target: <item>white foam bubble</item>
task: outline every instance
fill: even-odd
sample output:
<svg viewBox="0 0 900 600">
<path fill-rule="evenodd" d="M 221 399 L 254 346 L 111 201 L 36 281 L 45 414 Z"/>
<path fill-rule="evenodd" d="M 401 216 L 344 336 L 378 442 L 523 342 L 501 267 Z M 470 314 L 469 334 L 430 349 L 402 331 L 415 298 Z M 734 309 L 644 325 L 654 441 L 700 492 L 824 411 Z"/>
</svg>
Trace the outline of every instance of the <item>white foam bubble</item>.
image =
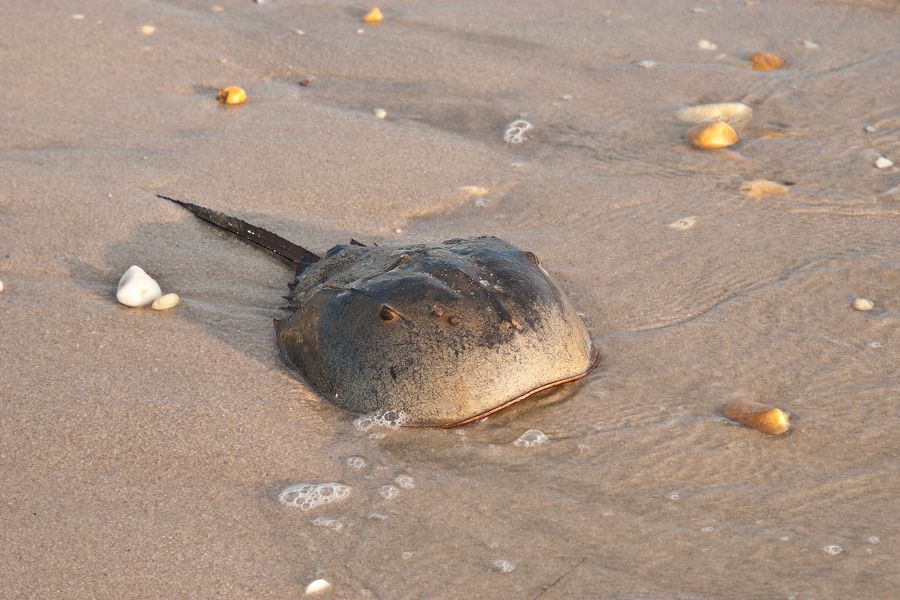
<svg viewBox="0 0 900 600">
<path fill-rule="evenodd" d="M 828 554 L 834 556 L 840 554 L 843 550 L 841 546 L 834 544 L 824 546 L 823 550 Z"/>
<path fill-rule="evenodd" d="M 514 446 L 519 447 L 534 447 L 545 443 L 550 440 L 547 435 L 541 431 L 536 429 L 530 429 L 525 432 L 517 439 L 513 443 Z"/>
<path fill-rule="evenodd" d="M 409 475 L 402 474 L 397 476 L 394 481 L 400 488 L 405 489 L 412 489 L 416 487 L 415 481 L 413 477 Z"/>
<path fill-rule="evenodd" d="M 360 431 L 367 431 L 373 428 L 397 429 L 408 421 L 408 416 L 405 412 L 397 410 L 386 411 L 362 415 L 356 418 L 353 422 L 354 426 Z"/>
<path fill-rule="evenodd" d="M 504 559 L 496 559 L 493 563 L 493 568 L 498 571 L 502 573 L 508 573 L 512 572 L 515 568 L 515 564 L 508 561 Z"/>
<path fill-rule="evenodd" d="M 506 143 L 511 144 L 519 144 L 529 140 L 531 138 L 526 134 L 535 128 L 530 122 L 520 119 L 510 124 L 504 134 L 503 138 Z"/>
<path fill-rule="evenodd" d="M 363 457 L 357 456 L 352 456 L 345 459 L 345 464 L 351 468 L 357 470 L 363 469 L 368 466 L 367 462 Z"/>
<path fill-rule="evenodd" d="M 867 542 L 871 544 L 876 544 L 880 543 L 880 538 L 877 536 L 872 535 L 874 536 L 870 536 L 867 538 Z"/>
<path fill-rule="evenodd" d="M 398 496 L 400 492 L 399 488 L 393 485 L 384 485 L 379 488 L 379 493 L 384 499 L 390 500 Z"/>
<path fill-rule="evenodd" d="M 401 558 L 404 560 L 408 560 L 413 557 L 413 552 L 407 551 L 401 553 Z"/>
<path fill-rule="evenodd" d="M 318 527 L 322 527 L 338 531 L 342 530 L 344 526 L 343 522 L 333 518 L 323 517 L 318 517 L 311 520 L 311 525 Z"/>
<path fill-rule="evenodd" d="M 283 505 L 308 510 L 322 505 L 344 500 L 351 495 L 351 487 L 338 483 L 328 482 L 326 483 L 300 483 L 288 486 L 278 494 L 278 499 Z"/>
<path fill-rule="evenodd" d="M 668 500 L 676 501 L 680 499 L 680 496 L 678 492 L 672 492 L 667 495 Z"/>
</svg>

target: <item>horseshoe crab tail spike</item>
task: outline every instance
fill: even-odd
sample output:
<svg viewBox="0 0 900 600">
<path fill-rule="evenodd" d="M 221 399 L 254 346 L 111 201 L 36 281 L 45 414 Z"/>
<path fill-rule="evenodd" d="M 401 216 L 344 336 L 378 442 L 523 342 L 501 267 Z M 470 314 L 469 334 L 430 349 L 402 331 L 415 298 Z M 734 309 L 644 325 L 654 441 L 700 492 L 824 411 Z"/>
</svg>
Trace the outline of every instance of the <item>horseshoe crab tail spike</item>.
<svg viewBox="0 0 900 600">
<path fill-rule="evenodd" d="M 239 219 L 198 205 L 157 194 L 158 198 L 173 202 L 192 212 L 195 216 L 209 223 L 254 243 L 274 253 L 292 265 L 305 264 L 310 264 L 320 260 L 319 256 L 273 233 Z"/>
</svg>

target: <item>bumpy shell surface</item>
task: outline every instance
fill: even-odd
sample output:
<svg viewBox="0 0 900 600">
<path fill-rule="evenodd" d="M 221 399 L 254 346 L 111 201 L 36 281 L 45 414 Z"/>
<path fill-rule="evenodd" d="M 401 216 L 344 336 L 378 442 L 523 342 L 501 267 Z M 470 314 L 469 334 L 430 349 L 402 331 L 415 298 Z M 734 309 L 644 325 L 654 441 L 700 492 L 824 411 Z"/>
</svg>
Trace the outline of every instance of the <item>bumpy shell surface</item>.
<svg viewBox="0 0 900 600">
<path fill-rule="evenodd" d="M 445 241 L 440 244 L 393 247 L 335 246 L 325 257 L 298 276 L 292 287 L 294 314 L 275 323 L 280 350 L 320 395 L 335 405 L 355 412 L 402 411 L 412 425 L 449 426 L 468 422 L 510 404 L 533 391 L 584 376 L 593 361 L 590 337 L 572 306 L 533 255 L 493 236 Z"/>
</svg>

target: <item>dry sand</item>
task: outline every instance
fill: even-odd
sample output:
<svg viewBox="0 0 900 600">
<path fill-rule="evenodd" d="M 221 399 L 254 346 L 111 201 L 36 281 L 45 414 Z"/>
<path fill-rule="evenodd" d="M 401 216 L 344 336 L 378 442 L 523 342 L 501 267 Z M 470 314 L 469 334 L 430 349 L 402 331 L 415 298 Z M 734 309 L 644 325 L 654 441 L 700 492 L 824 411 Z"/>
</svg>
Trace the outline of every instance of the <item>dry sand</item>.
<svg viewBox="0 0 900 600">
<path fill-rule="evenodd" d="M 370 28 L 359 21 L 371 6 L 356 3 L 228 0 L 175 0 L 7 2 L 0 24 L 0 372 L 0 596 L 8 598 L 299 597 L 312 579 L 328 579 L 331 598 L 891 598 L 900 586 L 900 170 L 873 168 L 878 155 L 900 162 L 900 16 L 896 2 L 590 1 L 564 3 L 387 2 L 384 23 Z M 272 328 L 290 273 L 279 262 L 153 197 L 158 191 L 242 216 L 319 252 L 350 238 L 386 244 L 492 233 L 535 252 L 584 314 L 605 359 L 589 381 L 458 430 L 357 430 L 350 416 L 325 404 L 289 371 L 276 353 Z M 756 112 L 740 144 L 707 153 L 687 147 L 674 112 L 684 105 L 714 101 L 745 101 Z M 137 263 L 183 300 L 171 313 L 121 307 L 114 300 L 118 276 Z M 795 414 L 794 431 L 777 439 L 722 420 L 721 407 L 735 398 L 778 404 Z M 353 487 L 350 499 L 306 511 L 278 504 L 283 485 L 332 480 Z M 788 194 L 752 199 L 739 192 L 741 182 L 758 179 L 791 183 Z M 786 58 L 786 69 L 753 72 L 746 57 L 762 50 Z M 243 85 L 250 100 L 237 108 L 218 105 L 215 92 L 224 85 Z M 520 117 L 535 125 L 530 141 L 504 144 L 503 129 Z M 545 432 L 548 442 L 528 449 L 511 443 L 529 428 Z M 417 485 L 387 500 L 378 490 L 409 474 Z M 468 184 L 490 190 L 479 202 L 457 189 Z M 874 300 L 873 312 L 852 310 L 857 295 Z M 316 518 L 337 519 L 342 529 L 314 525 Z M 362 470 L 344 463 L 352 455 L 366 459 Z"/>
</svg>

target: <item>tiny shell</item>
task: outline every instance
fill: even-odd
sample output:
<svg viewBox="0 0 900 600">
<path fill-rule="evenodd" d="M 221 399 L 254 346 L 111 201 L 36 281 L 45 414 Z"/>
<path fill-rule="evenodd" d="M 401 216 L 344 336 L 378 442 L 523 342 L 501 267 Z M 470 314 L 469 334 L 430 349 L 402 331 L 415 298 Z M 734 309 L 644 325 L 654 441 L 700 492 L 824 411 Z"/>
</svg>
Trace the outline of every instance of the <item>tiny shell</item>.
<svg viewBox="0 0 900 600">
<path fill-rule="evenodd" d="M 724 103 L 714 103 L 691 106 L 680 109 L 676 113 L 676 118 L 683 122 L 698 124 L 720 121 L 724 121 L 734 125 L 744 124 L 752 118 L 753 112 L 751 106 L 738 102 L 728 102 Z"/>
<path fill-rule="evenodd" d="M 382 12 L 377 6 L 371 10 L 364 16 L 362 20 L 367 24 L 378 24 L 384 21 L 384 17 Z"/>
<path fill-rule="evenodd" d="M 870 299 L 858 297 L 854 299 L 852 305 L 855 310 L 866 312 L 874 309 L 874 302 Z"/>
<path fill-rule="evenodd" d="M 768 71 L 782 68 L 784 65 L 784 60 L 775 55 L 767 53 L 755 53 L 749 57 L 752 68 L 759 71 Z"/>
<path fill-rule="evenodd" d="M 151 309 L 160 311 L 173 308 L 180 303 L 180 297 L 174 293 L 169 293 L 157 298 L 151 305 Z"/>
<path fill-rule="evenodd" d="M 740 191 L 749 197 L 754 198 L 783 194 L 790 190 L 788 187 L 779 183 L 767 180 L 754 180 L 745 182 L 740 185 Z"/>
<path fill-rule="evenodd" d="M 328 581 L 324 579 L 316 579 L 307 585 L 304 592 L 308 595 L 316 594 L 328 591 L 332 589 L 332 585 Z"/>
<path fill-rule="evenodd" d="M 247 95 L 244 89 L 238 86 L 228 86 L 221 89 L 218 94 L 218 100 L 224 104 L 233 105 L 241 104 L 246 101 Z"/>
<path fill-rule="evenodd" d="M 701 125 L 688 131 L 686 135 L 689 142 L 694 148 L 705 150 L 712 150 L 725 148 L 734 145 L 738 140 L 738 136 L 734 129 L 726 122 L 722 121 L 705 125 Z"/>
<path fill-rule="evenodd" d="M 790 429 L 790 417 L 786 411 L 754 401 L 734 401 L 725 406 L 724 413 L 727 418 L 741 422 L 757 430 L 770 435 L 781 435 Z"/>
<path fill-rule="evenodd" d="M 138 266 L 133 265 L 123 274 L 118 284 L 116 298 L 121 304 L 132 307 L 140 307 L 147 306 L 163 294 L 157 282 Z"/>
<path fill-rule="evenodd" d="M 894 163 L 888 158 L 882 156 L 876 159 L 875 163 L 875 167 L 879 169 L 883 169 L 891 167 Z"/>
</svg>

